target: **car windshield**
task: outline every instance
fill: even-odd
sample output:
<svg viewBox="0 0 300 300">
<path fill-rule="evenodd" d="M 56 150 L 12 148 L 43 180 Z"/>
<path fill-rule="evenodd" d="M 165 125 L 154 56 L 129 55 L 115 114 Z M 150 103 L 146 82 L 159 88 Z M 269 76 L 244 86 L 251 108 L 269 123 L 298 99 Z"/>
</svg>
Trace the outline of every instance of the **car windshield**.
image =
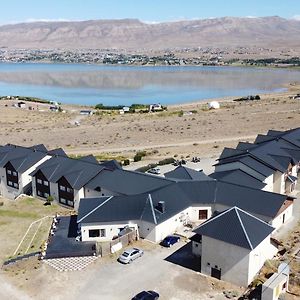
<svg viewBox="0 0 300 300">
<path fill-rule="evenodd" d="M 122 255 L 122 256 L 127 257 L 129 256 L 129 253 L 128 252 L 124 252 Z"/>
</svg>

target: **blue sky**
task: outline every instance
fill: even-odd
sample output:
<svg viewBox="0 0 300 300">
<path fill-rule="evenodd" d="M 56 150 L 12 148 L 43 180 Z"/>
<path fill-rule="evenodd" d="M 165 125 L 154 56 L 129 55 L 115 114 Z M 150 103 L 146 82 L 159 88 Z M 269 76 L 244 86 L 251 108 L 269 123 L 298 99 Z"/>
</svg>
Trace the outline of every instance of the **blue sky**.
<svg viewBox="0 0 300 300">
<path fill-rule="evenodd" d="M 276 15 L 287 18 L 296 18 L 300 20 L 300 0 L 212 0 L 143 0 L 9 0 L 1 2 L 0 15 L 0 24 L 14 23 L 26 21 L 43 20 L 77 20 L 102 19 L 138 18 L 143 21 L 153 22 L 170 21 L 185 19 L 198 19 L 214 17 L 231 16 L 243 17 L 248 16 L 272 16 Z"/>
</svg>

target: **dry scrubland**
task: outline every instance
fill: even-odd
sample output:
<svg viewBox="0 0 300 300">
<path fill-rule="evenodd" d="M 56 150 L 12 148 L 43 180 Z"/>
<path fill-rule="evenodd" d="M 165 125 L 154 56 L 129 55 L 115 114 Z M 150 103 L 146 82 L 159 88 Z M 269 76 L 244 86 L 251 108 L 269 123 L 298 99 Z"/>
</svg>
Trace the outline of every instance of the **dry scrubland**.
<svg viewBox="0 0 300 300">
<path fill-rule="evenodd" d="M 26 146 L 38 143 L 44 143 L 48 148 L 63 147 L 68 154 L 89 154 L 102 155 L 107 158 L 114 157 L 133 157 L 136 151 L 146 149 L 149 154 L 148 159 L 153 160 L 175 155 L 187 157 L 195 155 L 202 156 L 213 156 L 219 154 L 225 146 L 234 146 L 239 139 L 251 141 L 259 133 L 264 133 L 269 129 L 286 130 L 300 125 L 300 100 L 289 99 L 289 96 L 299 92 L 299 85 L 289 86 L 289 91 L 275 94 L 262 95 L 262 101 L 232 102 L 230 98 L 223 102 L 220 110 L 207 110 L 207 102 L 202 102 L 173 106 L 169 106 L 166 112 L 150 114 L 131 114 L 121 115 L 114 113 L 89 116 L 79 116 L 79 107 L 71 106 L 62 106 L 68 113 L 57 113 L 49 112 L 47 107 L 42 111 L 32 111 L 11 107 L 12 102 L 0 101 L 0 144 L 13 143 Z M 74 120 L 80 120 L 81 126 L 74 126 Z M 181 114 L 189 111 L 195 111 L 190 115 Z"/>
</svg>

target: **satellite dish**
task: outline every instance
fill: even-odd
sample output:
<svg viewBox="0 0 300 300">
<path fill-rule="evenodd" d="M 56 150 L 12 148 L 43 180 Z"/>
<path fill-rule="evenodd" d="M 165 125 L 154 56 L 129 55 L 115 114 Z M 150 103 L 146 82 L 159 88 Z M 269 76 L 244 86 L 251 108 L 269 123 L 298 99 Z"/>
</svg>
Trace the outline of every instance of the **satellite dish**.
<svg viewBox="0 0 300 300">
<path fill-rule="evenodd" d="M 290 270 L 290 268 L 288 264 L 283 262 L 283 263 L 280 264 L 278 268 L 278 271 L 279 275 L 281 273 L 287 276 L 289 276 Z"/>
</svg>

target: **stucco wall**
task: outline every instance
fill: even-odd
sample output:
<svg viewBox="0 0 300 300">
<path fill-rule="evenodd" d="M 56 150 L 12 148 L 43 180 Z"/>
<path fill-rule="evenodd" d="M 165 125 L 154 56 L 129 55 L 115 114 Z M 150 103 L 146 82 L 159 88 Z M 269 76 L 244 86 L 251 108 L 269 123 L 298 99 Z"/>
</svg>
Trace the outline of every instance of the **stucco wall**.
<svg viewBox="0 0 300 300">
<path fill-rule="evenodd" d="M 273 176 L 273 192 L 278 193 L 284 194 L 285 192 L 285 187 L 284 174 L 278 171 L 276 171 Z"/>
<path fill-rule="evenodd" d="M 192 251 L 193 255 L 200 257 L 202 254 L 202 243 L 197 243 L 199 242 L 192 241 Z"/>
<path fill-rule="evenodd" d="M 267 185 L 261 190 L 272 192 L 273 192 L 274 188 L 273 183 L 273 174 L 268 177 L 264 179 L 266 180 L 262 181 Z"/>
<path fill-rule="evenodd" d="M 284 223 L 288 222 L 293 216 L 293 204 L 292 204 L 289 206 L 275 218 L 273 220 L 271 224 L 275 229 L 279 229 Z M 283 224 L 283 218 L 284 216 L 285 221 Z"/>
<path fill-rule="evenodd" d="M 261 242 L 253 251 L 251 251 L 249 258 L 249 283 L 251 282 L 262 267 L 267 259 L 272 259 L 274 256 L 278 251 L 278 249 L 270 243 L 270 236 L 269 236 Z"/>
<path fill-rule="evenodd" d="M 120 229 L 125 227 L 126 226 L 133 227 L 136 231 L 137 229 L 137 225 L 136 221 L 131 221 L 133 222 L 123 223 L 110 224 L 108 223 L 101 223 L 87 224 L 81 223 L 81 229 L 82 241 L 98 241 L 102 242 L 107 241 L 111 241 L 113 237 L 117 236 L 120 231 Z M 89 230 L 93 230 L 91 229 L 105 229 L 105 237 L 89 237 Z"/>
<path fill-rule="evenodd" d="M 221 279 L 227 281 L 231 282 L 235 284 L 243 286 L 247 286 L 250 282 L 249 277 L 249 258 L 250 250 L 226 243 L 225 242 L 216 240 L 206 236 L 202 236 L 201 272 L 210 276 L 211 276 L 211 268 L 217 267 L 217 269 L 221 269 Z"/>
</svg>

